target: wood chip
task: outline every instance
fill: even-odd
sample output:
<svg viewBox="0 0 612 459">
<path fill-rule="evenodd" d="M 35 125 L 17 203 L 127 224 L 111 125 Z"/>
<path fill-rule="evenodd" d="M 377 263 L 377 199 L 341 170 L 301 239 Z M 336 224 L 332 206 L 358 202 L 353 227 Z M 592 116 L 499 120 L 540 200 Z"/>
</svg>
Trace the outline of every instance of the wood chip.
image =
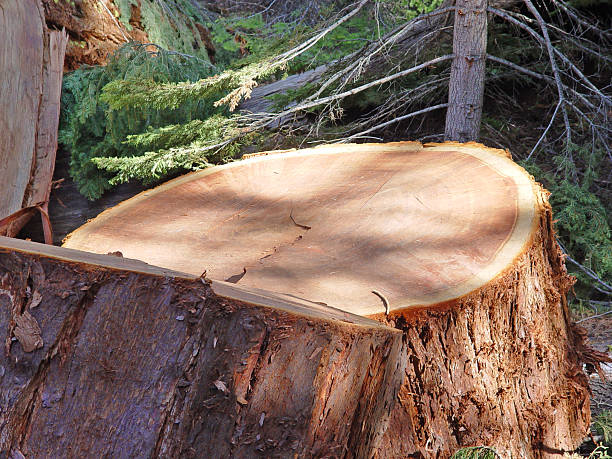
<svg viewBox="0 0 612 459">
<path fill-rule="evenodd" d="M 32 295 L 32 299 L 29 307 L 32 309 L 38 306 L 42 301 L 42 295 L 36 290 L 35 290 Z"/>
<path fill-rule="evenodd" d="M 322 351 L 323 348 L 321 347 L 317 347 L 308 358 L 308 360 L 310 360 L 315 357 L 318 353 Z"/>
<path fill-rule="evenodd" d="M 226 385 L 223 381 L 219 380 L 217 380 L 213 382 L 213 383 L 218 390 L 224 393 L 227 393 L 228 390 Z"/>
<path fill-rule="evenodd" d="M 248 404 L 247 400 L 243 397 L 242 396 L 238 396 L 236 400 L 237 400 L 238 403 L 242 405 L 246 405 Z"/>
<path fill-rule="evenodd" d="M 28 353 L 43 347 L 43 340 L 41 334 L 41 330 L 35 318 L 26 310 L 24 313 L 16 317 L 16 327 L 14 331 L 15 336 L 22 346 L 24 352 Z"/>
</svg>

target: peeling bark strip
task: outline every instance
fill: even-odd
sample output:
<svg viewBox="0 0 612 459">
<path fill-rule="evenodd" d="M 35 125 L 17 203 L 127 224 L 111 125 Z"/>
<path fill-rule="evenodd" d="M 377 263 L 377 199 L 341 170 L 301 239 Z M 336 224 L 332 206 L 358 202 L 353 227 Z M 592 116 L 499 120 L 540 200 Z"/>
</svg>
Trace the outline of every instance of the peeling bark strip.
<svg viewBox="0 0 612 459">
<path fill-rule="evenodd" d="M 0 171 L 0 220 L 12 215 L 16 216 L 0 226 L 0 234 L 14 237 L 35 212 L 35 208 L 39 209 L 43 218 L 46 214 L 56 154 L 64 55 L 68 38 L 65 32 L 49 31 L 46 26 L 40 0 L 2 0 L 0 15 L 0 66 L 2 73 L 0 88 Z M 46 241 L 50 243 L 52 239 L 50 227 L 44 224 Z M 16 214 L 21 208 L 31 208 L 28 212 Z"/>
<path fill-rule="evenodd" d="M 316 304 L 219 283 L 153 267 L 130 259 L 92 254 L 0 237 L 0 330 L 11 343 L 0 359 L 0 453 L 19 451 L 27 458 L 76 457 L 273 457 L 369 456 L 379 441 L 403 375 L 401 332 L 375 322 Z M 12 316 L 21 311 L 38 323 L 42 348 L 34 349 L 10 338 L 19 335 Z"/>
</svg>

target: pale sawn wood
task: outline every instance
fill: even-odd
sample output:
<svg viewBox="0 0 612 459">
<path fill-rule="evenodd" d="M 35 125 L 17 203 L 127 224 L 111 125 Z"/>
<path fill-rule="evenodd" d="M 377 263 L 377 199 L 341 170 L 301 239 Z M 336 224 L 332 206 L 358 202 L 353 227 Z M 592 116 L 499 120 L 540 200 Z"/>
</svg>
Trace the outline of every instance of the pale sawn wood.
<svg viewBox="0 0 612 459">
<path fill-rule="evenodd" d="M 0 67 L 2 74 L 0 81 L 0 189 L 2 196 L 0 203 L 0 220 L 21 210 L 39 204 L 45 209 L 49 198 L 56 154 L 64 55 L 68 38 L 64 31 L 49 31 L 46 26 L 42 6 L 39 0 L 7 0 L 2 2 L 2 13 L 0 17 Z M 36 211 L 32 210 L 0 228 L 0 234 L 14 236 Z"/>
<path fill-rule="evenodd" d="M 70 235 L 63 246 L 98 253 L 121 251 L 125 256 L 197 275 L 205 270 L 212 279 L 240 278 L 240 285 L 284 293 L 320 302 L 363 316 L 384 313 L 386 300 L 391 312 L 415 306 L 434 305 L 466 295 L 493 280 L 526 248 L 536 228 L 536 195 L 532 179 L 503 152 L 476 144 L 423 145 L 411 141 L 386 144 L 334 145 L 269 155 L 258 155 L 242 161 L 189 174 L 142 193 L 106 211 Z"/>
</svg>

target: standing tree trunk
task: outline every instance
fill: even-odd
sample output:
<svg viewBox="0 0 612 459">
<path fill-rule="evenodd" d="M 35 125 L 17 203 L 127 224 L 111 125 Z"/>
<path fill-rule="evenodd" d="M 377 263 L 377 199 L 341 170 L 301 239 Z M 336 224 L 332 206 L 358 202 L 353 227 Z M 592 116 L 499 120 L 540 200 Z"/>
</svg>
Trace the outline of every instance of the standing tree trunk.
<svg viewBox="0 0 612 459">
<path fill-rule="evenodd" d="M 487 0 L 457 0 L 455 14 L 453 42 L 454 59 L 452 65 L 449 86 L 449 105 L 447 111 L 445 131 L 445 139 L 463 142 L 478 140 L 480 127 L 484 91 L 487 39 Z"/>
</svg>

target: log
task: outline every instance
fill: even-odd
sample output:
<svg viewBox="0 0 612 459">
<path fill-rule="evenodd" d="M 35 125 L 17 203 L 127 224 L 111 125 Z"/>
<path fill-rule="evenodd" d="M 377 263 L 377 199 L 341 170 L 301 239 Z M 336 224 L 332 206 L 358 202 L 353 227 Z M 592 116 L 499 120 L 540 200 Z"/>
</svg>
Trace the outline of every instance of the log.
<svg viewBox="0 0 612 459">
<path fill-rule="evenodd" d="M 64 55 L 68 38 L 67 33 L 47 30 L 40 0 L 7 0 L 2 2 L 2 14 L 0 18 L 0 65 L 3 75 L 0 85 L 0 106 L 3 114 L 0 118 L 0 165 L 0 193 L 4 197 L 0 202 L 0 235 L 15 236 L 37 209 L 46 215 L 56 154 Z M 51 242 L 50 231 L 46 239 Z"/>
<path fill-rule="evenodd" d="M 58 457 L 329 457 L 347 454 L 367 458 L 380 440 L 403 375 L 401 333 L 375 321 L 304 300 L 246 288 L 147 265 L 143 262 L 110 255 L 99 255 L 9 238 L 0 237 L 0 324 L 4 346 L 0 368 L 0 452 L 11 457 L 43 458 Z"/>
<path fill-rule="evenodd" d="M 404 344 L 395 366 L 403 369 L 402 384 L 379 442 L 375 445 L 375 457 L 449 457 L 457 447 L 483 444 L 495 447 L 501 457 L 550 457 L 579 446 L 590 423 L 588 383 L 580 362 L 586 359 L 582 334 L 572 325 L 565 296 L 573 281 L 565 270 L 562 254 L 555 241 L 547 193 L 503 151 L 476 144 L 399 142 L 387 144 L 334 145 L 305 150 L 255 155 L 243 161 L 190 174 L 143 193 L 108 210 L 70 235 L 64 247 L 99 253 L 120 252 L 126 256 L 195 275 L 206 269 L 209 277 L 235 283 L 244 288 L 276 292 L 290 298 L 298 297 L 364 317 L 369 317 L 402 331 Z M 365 457 L 344 451 L 342 457 Z"/>
</svg>

